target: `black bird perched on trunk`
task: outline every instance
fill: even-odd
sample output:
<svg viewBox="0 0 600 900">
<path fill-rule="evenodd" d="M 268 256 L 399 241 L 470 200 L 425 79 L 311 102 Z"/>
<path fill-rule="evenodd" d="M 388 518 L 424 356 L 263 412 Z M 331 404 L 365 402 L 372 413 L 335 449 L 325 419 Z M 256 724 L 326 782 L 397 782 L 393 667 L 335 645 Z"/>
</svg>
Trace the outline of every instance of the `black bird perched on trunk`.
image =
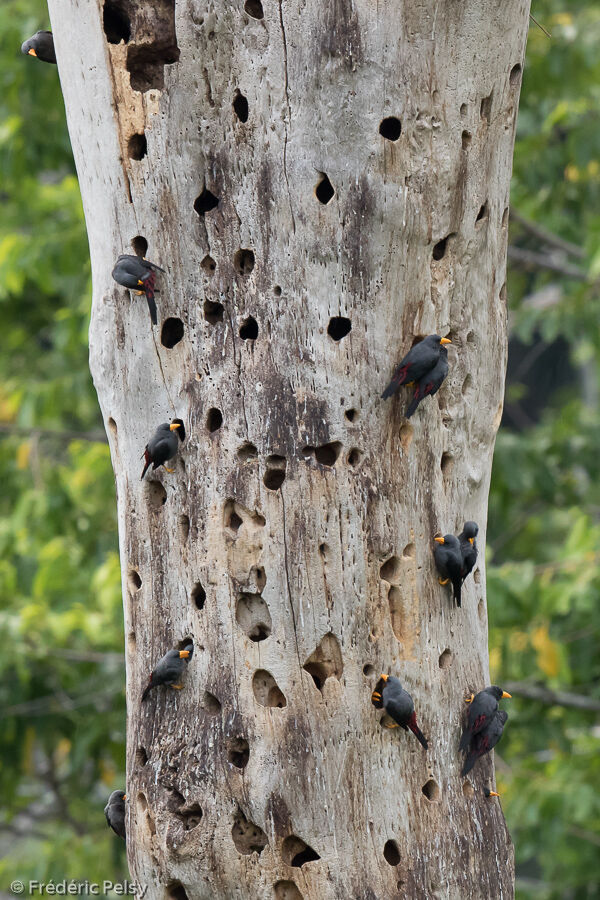
<svg viewBox="0 0 600 900">
<path fill-rule="evenodd" d="M 499 741 L 503 733 L 503 729 L 508 717 L 507 711 L 502 710 L 497 710 L 493 718 L 486 727 L 476 733 L 471 739 L 467 755 L 461 773 L 463 777 L 469 773 L 479 758 L 492 750 Z"/>
<path fill-rule="evenodd" d="M 142 695 L 142 701 L 144 701 L 152 689 L 162 684 L 173 687 L 178 690 L 182 689 L 183 685 L 181 681 L 187 664 L 192 657 L 193 653 L 193 644 L 191 641 L 186 644 L 182 650 L 176 649 L 169 650 L 159 661 L 150 676 L 149 682 Z"/>
<path fill-rule="evenodd" d="M 49 63 L 56 64 L 56 58 L 52 33 L 48 31 L 39 31 L 23 43 L 20 50 L 24 54 L 36 57 L 42 61 Z"/>
<path fill-rule="evenodd" d="M 478 551 L 475 539 L 478 533 L 478 526 L 476 522 L 472 521 L 466 521 L 463 526 L 463 531 L 458 535 L 462 556 L 462 578 L 463 582 L 473 569 L 477 560 Z"/>
<path fill-rule="evenodd" d="M 498 709 L 499 700 L 505 698 L 511 698 L 511 695 L 498 686 L 493 685 L 486 688 L 466 701 L 470 704 L 467 716 L 467 724 L 460 741 L 459 750 L 466 751 L 474 736 L 483 730 L 490 724 Z"/>
<path fill-rule="evenodd" d="M 461 592 L 463 563 L 459 539 L 450 533 L 441 537 L 434 537 L 435 542 L 439 545 L 434 548 L 434 557 L 437 569 L 440 575 L 439 583 L 445 586 L 448 582 L 452 582 L 454 600 L 459 608 L 461 604 Z"/>
<path fill-rule="evenodd" d="M 434 396 L 442 385 L 448 373 L 448 356 L 446 347 L 442 346 L 440 349 L 440 355 L 438 361 L 432 370 L 419 379 L 416 385 L 412 400 L 407 409 L 405 416 L 408 420 L 413 415 L 422 400 L 427 396 Z"/>
<path fill-rule="evenodd" d="M 157 265 L 137 255 L 120 255 L 112 272 L 113 279 L 119 284 L 125 287 L 136 291 L 138 295 L 145 294 L 148 304 L 152 323 L 157 325 L 157 311 L 154 299 L 157 273 L 166 271 Z"/>
<path fill-rule="evenodd" d="M 143 479 L 151 463 L 154 471 L 163 464 L 167 472 L 171 473 L 175 470 L 167 468 L 166 463 L 176 455 L 179 443 L 185 439 L 185 429 L 181 419 L 173 419 L 171 423 L 163 423 L 159 425 L 154 435 L 145 447 L 144 456 L 145 463 L 141 478 Z"/>
<path fill-rule="evenodd" d="M 493 797 L 499 797 L 500 795 L 499 793 L 487 787 L 485 788 L 484 789 L 484 796 L 488 799 L 492 798 Z"/>
<path fill-rule="evenodd" d="M 389 384 L 381 395 L 384 400 L 394 394 L 401 385 L 416 383 L 418 388 L 418 383 L 435 369 L 439 361 L 443 345 L 451 343 L 449 339 L 434 334 L 428 336 L 418 343 L 414 345 L 402 360 L 396 369 Z"/>
<path fill-rule="evenodd" d="M 382 673 L 380 680 L 372 694 L 372 703 L 378 709 L 383 708 L 396 724 L 385 725 L 389 728 L 401 727 L 405 730 L 410 729 L 424 748 L 428 750 L 428 742 L 418 726 L 416 716 L 413 699 L 408 692 L 404 690 L 399 679 Z"/>
<path fill-rule="evenodd" d="M 126 795 L 124 791 L 120 790 L 114 790 L 111 794 L 104 809 L 105 816 L 108 824 L 115 833 L 126 841 L 125 816 L 125 803 Z"/>
</svg>

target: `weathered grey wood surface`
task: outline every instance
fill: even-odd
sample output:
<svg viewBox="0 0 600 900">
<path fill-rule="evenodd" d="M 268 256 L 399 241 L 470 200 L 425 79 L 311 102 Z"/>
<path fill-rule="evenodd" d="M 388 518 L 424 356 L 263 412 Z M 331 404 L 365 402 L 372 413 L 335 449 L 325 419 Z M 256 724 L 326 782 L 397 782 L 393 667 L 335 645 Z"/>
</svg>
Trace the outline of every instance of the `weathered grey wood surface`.
<svg viewBox="0 0 600 900">
<path fill-rule="evenodd" d="M 90 238 L 94 286 L 90 357 L 116 472 L 127 641 L 129 856 L 132 875 L 156 897 L 340 900 L 347 898 L 511 898 L 513 852 L 498 801 L 485 801 L 482 788 L 494 778 L 489 758 L 463 783 L 457 749 L 465 693 L 489 683 L 484 559 L 465 587 L 462 610 L 455 610 L 433 571 L 431 540 L 436 531 L 458 530 L 466 517 L 478 520 L 483 548 L 493 442 L 501 416 L 506 349 L 505 261 L 511 161 L 529 7 L 527 0 L 354 0 L 263 0 L 261 20 L 258 0 L 230 2 L 107 0 L 103 22 L 101 0 L 50 0 L 49 7 Z M 450 375 L 436 399 L 425 401 L 409 425 L 401 416 L 408 396 L 383 403 L 378 396 L 414 337 L 436 331 L 452 338 Z M 167 269 L 158 293 L 159 326 L 152 331 L 144 298 L 136 298 L 110 280 L 114 259 L 141 235 L 148 243 L 147 256 Z M 425 753 L 411 734 L 383 729 L 369 696 L 381 670 L 399 675 L 412 695 L 431 750 Z M 157 425 L 175 415 L 185 420 L 188 435 L 172 476 L 163 471 L 140 482 L 142 448 Z M 188 635 L 196 644 L 184 691 L 156 690 L 141 708 L 140 693 L 153 661 Z M 351 333 L 335 342 L 326 330 L 335 315 L 350 319 Z M 379 135 L 380 121 L 397 116 L 403 132 L 395 142 Z M 309 845 L 321 859 L 291 866 L 301 846 L 292 835 Z M 325 172 L 336 194 L 325 206 L 314 193 Z M 200 215 L 194 207 L 205 187 L 219 205 Z M 243 339 L 253 322 L 259 327 L 256 339 Z"/>
</svg>

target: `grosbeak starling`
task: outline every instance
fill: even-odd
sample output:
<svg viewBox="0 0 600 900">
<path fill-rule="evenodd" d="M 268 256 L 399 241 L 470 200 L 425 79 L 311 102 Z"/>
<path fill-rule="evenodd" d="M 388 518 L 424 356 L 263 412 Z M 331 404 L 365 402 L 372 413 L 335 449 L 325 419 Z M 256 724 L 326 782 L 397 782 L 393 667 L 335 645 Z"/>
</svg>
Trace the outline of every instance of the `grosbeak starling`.
<svg viewBox="0 0 600 900">
<path fill-rule="evenodd" d="M 408 420 L 413 415 L 421 401 L 427 396 L 432 396 L 436 394 L 444 381 L 448 373 L 448 357 L 446 348 L 442 346 L 440 350 L 440 355 L 438 361 L 433 369 L 420 378 L 416 384 L 412 400 L 407 409 L 405 416 Z"/>
<path fill-rule="evenodd" d="M 512 697 L 500 687 L 494 685 L 486 688 L 466 701 L 470 704 L 467 716 L 467 724 L 460 741 L 459 750 L 463 751 L 467 749 L 473 737 L 489 725 L 498 710 L 498 703 L 500 699 Z"/>
<path fill-rule="evenodd" d="M 20 50 L 23 54 L 35 56 L 42 61 L 49 63 L 56 64 L 56 58 L 52 33 L 48 31 L 39 31 L 23 43 Z"/>
<path fill-rule="evenodd" d="M 452 582 L 454 600 L 459 608 L 461 604 L 461 592 L 463 563 L 459 540 L 454 535 L 448 534 L 441 537 L 433 538 L 438 545 L 434 549 L 434 557 L 437 569 L 440 575 L 439 582 L 443 585 Z"/>
<path fill-rule="evenodd" d="M 419 382 L 434 370 L 439 362 L 443 345 L 451 343 L 449 339 L 434 334 L 428 336 L 418 343 L 414 345 L 402 360 L 396 369 L 389 384 L 381 396 L 385 399 L 393 395 L 401 385 L 415 383 L 419 390 Z"/>
<path fill-rule="evenodd" d="M 125 803 L 126 795 L 124 791 L 120 790 L 114 790 L 111 794 L 104 809 L 105 816 L 108 824 L 115 833 L 126 841 L 125 816 Z"/>
<path fill-rule="evenodd" d="M 154 297 L 155 293 L 156 273 L 166 271 L 157 265 L 137 255 L 120 255 L 112 272 L 113 279 L 119 284 L 125 287 L 136 291 L 138 295 L 145 294 L 149 307 L 152 323 L 157 325 L 157 311 Z"/>
<path fill-rule="evenodd" d="M 502 736 L 504 726 L 507 720 L 508 716 L 507 712 L 503 710 L 497 710 L 491 721 L 481 730 L 476 733 L 470 740 L 468 752 L 461 772 L 462 776 L 466 776 L 471 770 L 479 758 L 492 750 L 496 745 Z"/>
<path fill-rule="evenodd" d="M 144 456 L 145 463 L 141 478 L 143 479 L 151 463 L 154 471 L 163 464 L 167 472 L 171 473 L 175 470 L 167 468 L 166 463 L 176 455 L 179 442 L 183 442 L 186 434 L 182 420 L 174 418 L 171 423 L 163 423 L 159 425 L 154 435 L 145 447 Z"/>
<path fill-rule="evenodd" d="M 478 551 L 475 539 L 478 533 L 478 525 L 473 521 L 468 521 L 464 523 L 463 530 L 458 537 L 462 555 L 462 581 L 464 581 L 468 575 L 473 569 L 477 560 Z"/>
<path fill-rule="evenodd" d="M 193 643 L 189 642 L 182 650 L 174 649 L 168 651 L 159 661 L 150 676 L 149 682 L 142 695 L 142 701 L 144 701 L 152 689 L 162 684 L 173 687 L 175 689 L 180 690 L 183 686 L 181 682 L 186 666 L 193 654 Z"/>
<path fill-rule="evenodd" d="M 399 678 L 382 674 L 372 694 L 372 703 L 377 709 L 384 708 L 387 714 L 393 719 L 395 724 L 385 725 L 389 728 L 401 727 L 405 730 L 410 729 L 424 748 L 428 750 L 428 742 L 418 726 L 413 700 L 409 693 L 403 688 Z"/>
</svg>

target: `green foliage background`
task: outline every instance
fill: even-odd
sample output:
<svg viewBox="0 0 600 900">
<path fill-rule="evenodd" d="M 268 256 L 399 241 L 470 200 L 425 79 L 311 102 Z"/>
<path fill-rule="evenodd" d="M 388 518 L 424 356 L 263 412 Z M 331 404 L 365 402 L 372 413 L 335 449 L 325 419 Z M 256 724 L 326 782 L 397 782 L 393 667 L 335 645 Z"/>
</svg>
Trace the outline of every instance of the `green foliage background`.
<svg viewBox="0 0 600 900">
<path fill-rule="evenodd" d="M 3 0 L 0 9 L 0 308 L 4 328 L 0 364 L 0 637 L 4 651 L 0 659 L 0 788 L 5 802 L 0 815 L 0 890 L 14 878 L 99 880 L 126 875 L 123 847 L 105 826 L 102 809 L 109 791 L 124 784 L 125 719 L 122 616 L 113 477 L 87 361 L 90 279 L 87 242 L 56 69 L 19 55 L 21 40 L 48 24 L 44 0 Z M 600 700 L 600 567 L 600 417 L 600 306 L 598 298 L 600 215 L 600 4 L 575 0 L 540 0 L 532 11 L 552 33 L 551 40 L 531 26 L 524 76 L 511 208 L 585 250 L 579 279 L 541 268 L 510 268 L 509 289 L 513 332 L 527 343 L 564 337 L 576 376 L 574 383 L 554 395 L 540 422 L 517 433 L 503 426 L 498 437 L 491 496 L 487 554 L 491 658 L 494 681 L 535 682 Z M 598 714 L 514 697 L 510 721 L 497 755 L 498 783 L 518 855 L 518 897 L 575 900 L 600 896 L 600 726 Z M 512 242 L 539 251 L 539 241 L 511 224 Z M 530 302 L 533 294 L 548 286 L 556 291 L 552 305 Z M 523 391 L 513 384 L 508 397 L 518 403 Z"/>
</svg>

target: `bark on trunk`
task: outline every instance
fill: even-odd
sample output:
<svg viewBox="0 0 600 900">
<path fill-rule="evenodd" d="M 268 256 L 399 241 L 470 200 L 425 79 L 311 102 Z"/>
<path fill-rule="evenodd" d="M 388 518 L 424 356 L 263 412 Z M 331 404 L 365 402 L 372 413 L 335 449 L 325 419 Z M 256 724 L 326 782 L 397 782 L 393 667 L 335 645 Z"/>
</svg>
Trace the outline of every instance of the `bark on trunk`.
<svg viewBox="0 0 600 900">
<path fill-rule="evenodd" d="M 264 1 L 152 0 L 49 0 L 58 61 L 89 231 L 94 285 L 90 347 L 91 366 L 110 440 L 117 484 L 127 643 L 128 721 L 128 849 L 131 872 L 153 898 L 306 898 L 510 898 L 513 893 L 512 849 L 499 803 L 482 795 L 494 772 L 488 756 L 464 782 L 457 749 L 466 693 L 489 684 L 484 559 L 486 510 L 494 439 L 501 418 L 506 351 L 505 263 L 511 162 L 529 8 L 527 0 Z M 426 400 L 409 424 L 402 418 L 407 395 L 384 403 L 378 396 L 414 337 L 437 331 L 452 338 L 450 376 L 435 400 Z M 457 611 L 434 573 L 431 540 L 436 531 L 457 531 L 469 517 L 480 522 L 480 563 Z M 426 754 L 411 734 L 383 729 L 369 696 L 381 671 L 398 674 L 413 696 L 430 748 Z M 133 246 L 168 271 L 158 285 L 159 326 L 152 330 L 146 304 L 110 280 L 114 259 Z M 156 425 L 175 416 L 185 420 L 186 440 L 172 476 L 162 469 L 141 483 L 141 453 Z M 158 689 L 142 707 L 140 694 L 154 661 L 189 635 L 196 645 L 183 692 Z"/>
</svg>

